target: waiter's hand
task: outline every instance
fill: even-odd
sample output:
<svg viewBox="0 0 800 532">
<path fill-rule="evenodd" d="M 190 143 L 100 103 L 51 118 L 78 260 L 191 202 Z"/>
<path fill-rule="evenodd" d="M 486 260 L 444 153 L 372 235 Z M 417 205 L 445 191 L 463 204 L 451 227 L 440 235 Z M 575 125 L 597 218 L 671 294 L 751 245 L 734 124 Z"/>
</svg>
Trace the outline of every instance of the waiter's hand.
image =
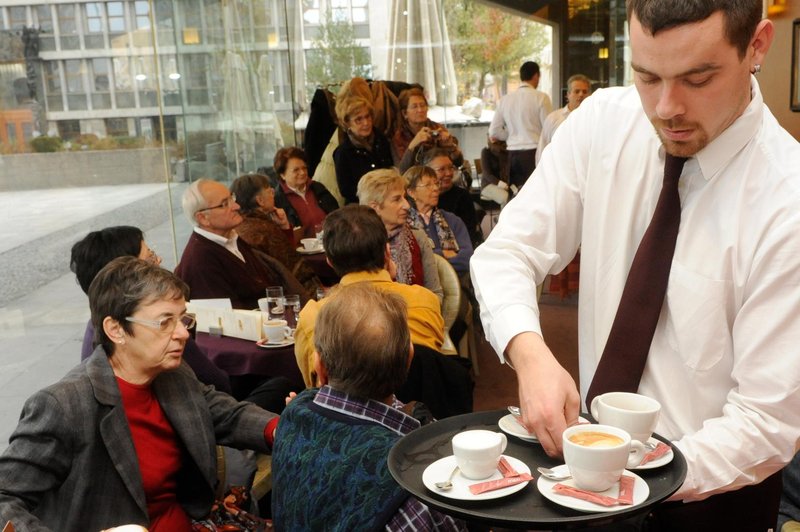
<svg viewBox="0 0 800 532">
<path fill-rule="evenodd" d="M 580 397 L 574 381 L 570 375 L 558 362 L 540 335 L 532 332 L 526 332 L 513 337 L 506 350 L 506 357 L 516 369 L 523 425 L 536 436 L 549 456 L 559 456 L 562 451 L 562 433 L 566 427 L 577 422 L 580 410 Z"/>
</svg>

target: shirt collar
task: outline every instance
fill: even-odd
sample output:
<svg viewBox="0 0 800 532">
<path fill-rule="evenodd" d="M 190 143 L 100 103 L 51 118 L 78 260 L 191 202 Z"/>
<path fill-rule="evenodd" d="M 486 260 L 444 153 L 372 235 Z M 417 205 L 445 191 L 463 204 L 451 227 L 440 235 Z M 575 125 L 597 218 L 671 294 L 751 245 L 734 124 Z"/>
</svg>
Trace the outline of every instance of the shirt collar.
<svg viewBox="0 0 800 532">
<path fill-rule="evenodd" d="M 702 174 L 706 180 L 710 179 L 726 166 L 734 156 L 740 152 L 755 136 L 760 129 L 763 118 L 763 99 L 756 78 L 751 75 L 751 101 L 741 115 L 713 141 L 695 155 Z"/>
<path fill-rule="evenodd" d="M 195 226 L 193 231 L 210 240 L 227 248 L 232 245 L 236 245 L 238 238 L 238 234 L 234 231 L 232 231 L 231 236 L 227 238 L 212 232 L 206 230 L 199 227 Z"/>
<path fill-rule="evenodd" d="M 374 272 L 365 271 L 348 273 L 340 279 L 340 284 L 345 286 L 359 282 L 368 281 L 377 282 L 393 282 L 388 271 L 382 268 L 381 270 Z"/>
<path fill-rule="evenodd" d="M 357 418 L 375 422 L 400 435 L 404 435 L 409 433 L 420 426 L 419 421 L 397 409 L 403 405 L 394 398 L 394 407 L 371 399 L 365 399 L 354 397 L 325 385 L 317 392 L 313 402 L 321 407 Z"/>
</svg>

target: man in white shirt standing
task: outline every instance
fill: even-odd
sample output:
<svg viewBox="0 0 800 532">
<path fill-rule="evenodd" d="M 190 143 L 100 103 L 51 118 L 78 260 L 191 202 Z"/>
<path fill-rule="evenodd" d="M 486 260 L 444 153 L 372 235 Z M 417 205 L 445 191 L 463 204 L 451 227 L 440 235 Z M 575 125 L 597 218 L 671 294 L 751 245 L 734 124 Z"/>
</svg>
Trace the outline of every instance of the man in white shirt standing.
<svg viewBox="0 0 800 532">
<path fill-rule="evenodd" d="M 560 128 L 531 180 L 506 208 L 487 241 L 477 249 L 470 264 L 487 336 L 498 353 L 517 370 L 523 422 L 537 436 L 550 456 L 561 453 L 561 432 L 576 420 L 602 354 L 637 247 L 653 215 L 662 185 L 665 153 L 687 158 L 679 183 L 680 225 L 666 291 L 638 390 L 663 404 L 657 432 L 671 439 L 686 458 L 689 472 L 681 488 L 655 512 L 656 530 L 763 530 L 775 526 L 780 469 L 791 460 L 800 442 L 800 368 L 795 354 L 800 341 L 800 302 L 796 289 L 800 284 L 800 145 L 782 128 L 764 104 L 756 78 L 775 34 L 771 20 L 761 20 L 762 0 L 689 0 L 678 3 L 665 0 L 629 0 L 627 4 L 635 87 L 602 89 L 581 105 Z M 542 339 L 535 289 L 549 273 L 561 271 L 580 246 L 581 254 L 579 314 L 580 390 Z"/>
<path fill-rule="evenodd" d="M 588 77 L 582 74 L 575 74 L 568 79 L 567 84 L 567 105 L 550 113 L 546 118 L 543 124 L 536 153 L 536 165 L 540 161 L 544 148 L 550 143 L 555 132 L 559 125 L 566 119 L 570 112 L 576 109 L 591 93 L 591 83 Z"/>
<path fill-rule="evenodd" d="M 521 188 L 535 168 L 536 149 L 538 144 L 543 122 L 552 109 L 550 97 L 537 89 L 541 77 L 538 63 L 528 61 L 521 66 L 519 71 L 521 84 L 515 92 L 505 95 L 499 102 L 489 129 L 489 136 L 492 141 L 497 140 L 506 141 L 509 158 L 510 169 L 509 173 L 511 184 Z"/>
</svg>

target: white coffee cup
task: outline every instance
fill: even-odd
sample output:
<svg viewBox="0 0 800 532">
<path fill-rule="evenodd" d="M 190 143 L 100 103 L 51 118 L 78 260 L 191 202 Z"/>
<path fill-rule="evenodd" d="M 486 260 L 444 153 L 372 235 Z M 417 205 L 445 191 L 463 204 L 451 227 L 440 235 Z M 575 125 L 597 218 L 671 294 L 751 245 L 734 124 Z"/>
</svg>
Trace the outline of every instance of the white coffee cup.
<svg viewBox="0 0 800 532">
<path fill-rule="evenodd" d="M 564 458 L 576 485 L 580 488 L 591 491 L 599 492 L 607 490 L 618 481 L 626 467 L 634 467 L 640 463 L 646 451 L 640 442 L 631 440 L 630 435 L 622 429 L 608 425 L 582 424 L 567 428 L 562 434 Z"/>
<path fill-rule="evenodd" d="M 604 394 L 596 396 L 591 403 L 590 410 L 591 414 L 599 423 L 620 428 L 628 432 L 633 440 L 647 442 L 655 429 L 658 422 L 661 406 L 659 402 L 649 397 L 635 393 L 623 392 L 609 392 Z"/>
<path fill-rule="evenodd" d="M 264 335 L 270 343 L 279 343 L 283 342 L 293 334 L 291 330 L 287 325 L 287 320 L 268 320 L 263 323 L 263 329 Z"/>
<path fill-rule="evenodd" d="M 309 251 L 313 250 L 318 249 L 320 245 L 320 241 L 316 238 L 305 238 L 300 240 L 305 250 Z"/>
<path fill-rule="evenodd" d="M 462 475 L 467 478 L 478 480 L 485 479 L 491 476 L 497 468 L 499 460 L 507 445 L 507 439 L 504 434 L 486 430 L 469 430 L 456 434 L 452 439 L 453 453 Z"/>
</svg>

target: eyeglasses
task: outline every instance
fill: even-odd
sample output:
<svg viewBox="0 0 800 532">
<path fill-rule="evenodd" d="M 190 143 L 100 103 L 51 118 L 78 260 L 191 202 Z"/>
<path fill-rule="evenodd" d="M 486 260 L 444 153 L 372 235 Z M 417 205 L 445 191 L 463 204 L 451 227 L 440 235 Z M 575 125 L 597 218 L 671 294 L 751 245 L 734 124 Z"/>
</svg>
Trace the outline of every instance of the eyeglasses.
<svg viewBox="0 0 800 532">
<path fill-rule="evenodd" d="M 449 166 L 444 166 L 436 168 L 432 168 L 437 174 L 444 173 L 454 173 L 457 168 L 453 165 L 447 165 Z"/>
<path fill-rule="evenodd" d="M 418 184 L 417 183 L 416 188 L 423 188 L 440 189 L 441 187 L 440 183 L 437 181 L 431 181 L 431 182 L 424 184 Z"/>
<path fill-rule="evenodd" d="M 200 209 L 196 212 L 202 212 L 216 209 L 221 208 L 226 209 L 230 207 L 232 203 L 236 203 L 236 195 L 237 194 L 233 193 L 224 200 L 218 205 Z"/>
<path fill-rule="evenodd" d="M 147 320 L 131 317 L 126 317 L 125 320 L 129 322 L 139 324 L 161 332 L 165 334 L 170 334 L 175 331 L 179 322 L 188 330 L 194 327 L 196 320 L 195 314 L 185 313 L 179 316 L 170 316 L 156 320 Z"/>
<path fill-rule="evenodd" d="M 412 104 L 407 107 L 408 110 L 421 110 L 426 109 L 428 108 L 428 104 L 424 103 L 419 103 L 421 104 Z"/>
</svg>

